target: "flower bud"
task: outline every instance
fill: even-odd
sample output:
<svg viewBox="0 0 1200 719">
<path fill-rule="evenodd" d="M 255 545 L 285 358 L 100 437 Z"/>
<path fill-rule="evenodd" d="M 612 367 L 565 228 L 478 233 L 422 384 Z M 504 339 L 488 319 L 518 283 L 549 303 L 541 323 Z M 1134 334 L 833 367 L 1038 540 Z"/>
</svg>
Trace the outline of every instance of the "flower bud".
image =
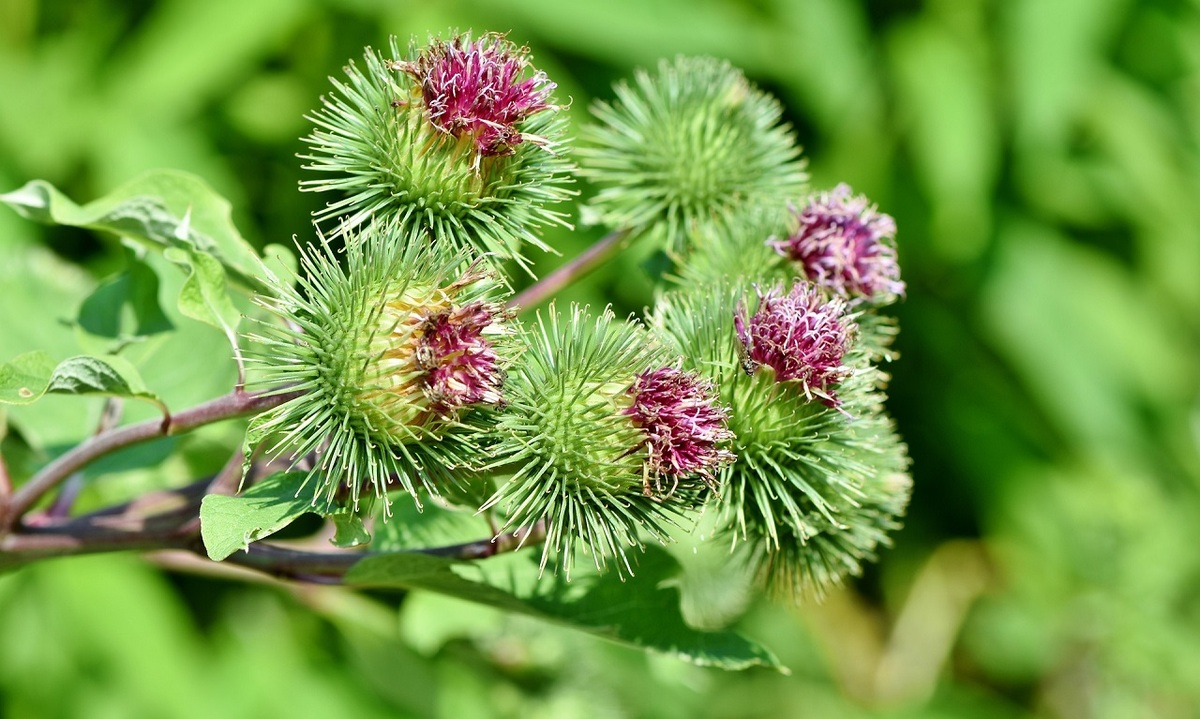
<svg viewBox="0 0 1200 719">
<path fill-rule="evenodd" d="M 904 295 L 905 285 L 901 280 L 895 245 L 896 226 L 892 217 L 878 212 L 863 195 L 852 196 L 849 185 L 839 184 L 833 191 L 818 194 L 796 213 L 798 228 L 785 239 L 769 242 L 775 251 L 799 264 L 805 276 L 814 283 L 848 299 L 862 299 L 882 304 Z"/>
<path fill-rule="evenodd" d="M 619 572 L 633 573 L 626 547 L 639 547 L 645 535 L 665 542 L 662 524 L 690 507 L 720 464 L 733 458 L 718 445 L 731 437 L 724 425 L 725 411 L 716 406 L 708 384 L 691 375 L 667 368 L 673 358 L 635 322 L 616 320 L 608 310 L 597 318 L 578 306 L 564 319 L 552 307 L 547 318 L 540 317 L 535 328 L 525 328 L 522 361 L 513 367 L 505 391 L 508 404 L 498 418 L 493 446 L 494 467 L 512 474 L 485 506 L 503 510 L 507 527 L 524 527 L 543 522 L 547 532 L 541 560 L 544 568 L 553 556 L 569 576 L 578 550 L 591 554 L 599 569 L 615 558 Z"/>
<path fill-rule="evenodd" d="M 745 289 L 739 284 L 719 281 L 660 294 L 649 323 L 661 340 L 684 358 L 685 367 L 713 379 L 728 410 L 738 460 L 719 469 L 720 494 L 711 496 L 719 525 L 717 532 L 739 548 L 763 581 L 782 593 L 806 589 L 816 593 L 858 571 L 897 526 L 909 498 L 908 456 L 891 420 L 884 411 L 882 390 L 886 375 L 869 363 L 870 351 L 859 345 L 841 299 L 828 300 L 817 287 L 799 282 L 785 295 L 780 285 L 762 294 L 752 315 L 744 305 Z"/>
<path fill-rule="evenodd" d="M 648 479 L 645 491 L 648 496 L 655 494 L 648 482 L 651 476 L 657 484 L 662 477 L 668 478 L 676 487 L 682 477 L 698 476 L 715 489 L 715 473 L 720 467 L 733 461 L 734 455 L 722 446 L 734 438 L 728 427 L 728 410 L 716 403 L 714 383 L 696 374 L 669 367 L 644 371 L 639 374 L 627 392 L 634 401 L 625 411 L 646 437 Z"/>
<path fill-rule="evenodd" d="M 419 87 L 430 122 L 441 131 L 457 138 L 470 137 L 481 156 L 511 155 L 514 147 L 526 139 L 517 125 L 533 114 L 551 108 L 549 97 L 556 86 L 541 71 L 523 78 L 528 62 L 526 48 L 516 49 L 500 35 L 488 34 L 474 41 L 468 36 L 459 36 L 448 42 L 433 42 L 414 62 L 397 62 L 392 65 L 410 75 Z"/>
<path fill-rule="evenodd" d="M 817 396 L 831 406 L 838 406 L 839 402 L 834 393 L 834 387 L 852 371 L 842 363 L 857 327 L 845 315 L 845 302 L 839 298 L 827 299 L 815 285 L 797 282 L 788 294 L 784 295 L 781 284 L 759 296 L 758 306 L 753 315 L 748 317 L 744 305 L 739 304 L 734 320 L 737 335 L 741 344 L 743 368 L 751 375 L 764 365 L 772 370 L 777 382 L 799 382 L 806 397 Z"/>
<path fill-rule="evenodd" d="M 782 107 L 773 97 L 753 86 L 741 71 L 722 61 L 704 57 L 681 57 L 659 63 L 656 73 L 638 71 L 633 85 L 618 83 L 614 102 L 598 102 L 591 108 L 598 122 L 580 133 L 586 145 L 580 149 L 581 173 L 600 187 L 588 208 L 598 223 L 657 236 L 672 253 L 683 253 L 696 229 L 724 228 L 738 222 L 743 213 L 780 208 L 805 189 L 807 177 L 791 128 L 781 123 Z"/>
<path fill-rule="evenodd" d="M 392 60 L 368 48 L 362 65 L 348 65 L 344 82 L 334 80 L 334 92 L 322 99 L 322 106 L 308 117 L 316 127 L 303 141 L 309 146 L 305 168 L 322 174 L 321 178 L 301 181 L 301 190 L 334 193 L 339 196 L 315 217 L 336 236 L 377 221 L 392 222 L 413 229 L 423 229 L 431 242 L 469 249 L 475 254 L 528 264 L 521 250 L 525 243 L 549 250 L 539 237 L 540 230 L 551 225 L 569 226 L 566 215 L 549 207 L 571 196 L 572 167 L 559 148 L 567 127 L 559 107 L 550 100 L 555 85 L 542 73 L 531 69 L 525 51 L 499 35 L 487 34 L 474 41 L 466 34 L 448 40 L 434 39 L 403 54 L 394 38 L 391 43 Z"/>
<path fill-rule="evenodd" d="M 410 287 L 395 296 L 382 299 L 376 320 L 358 329 L 360 347 L 347 353 L 353 359 L 346 364 L 348 387 L 358 388 L 355 400 L 370 423 L 387 433 L 398 433 L 401 441 L 411 434 L 410 428 L 453 416 L 458 409 L 477 404 L 499 405 L 502 401 L 500 390 L 503 380 L 497 354 L 487 335 L 499 332 L 498 319 L 504 315 L 500 305 L 476 301 L 464 306 L 455 305 L 456 283 L 448 289 Z"/>
</svg>

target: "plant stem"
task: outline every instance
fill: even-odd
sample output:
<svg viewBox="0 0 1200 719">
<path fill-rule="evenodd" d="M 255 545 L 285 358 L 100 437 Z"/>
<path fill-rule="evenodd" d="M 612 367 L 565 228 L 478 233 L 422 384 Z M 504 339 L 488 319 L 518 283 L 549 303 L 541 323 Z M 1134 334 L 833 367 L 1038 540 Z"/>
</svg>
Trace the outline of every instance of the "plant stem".
<svg viewBox="0 0 1200 719">
<path fill-rule="evenodd" d="M 625 246 L 625 240 L 630 236 L 630 229 L 611 231 L 571 261 L 547 275 L 508 301 L 508 307 L 524 310 L 534 307 L 558 292 L 562 289 L 586 275 L 609 259 Z"/>
<path fill-rule="evenodd" d="M 46 559 L 118 551 L 187 550 L 205 560 L 206 552 L 200 538 L 199 505 L 208 487 L 218 484 L 230 473 L 230 467 L 241 466 L 238 452 L 216 478 L 203 480 L 179 489 L 156 492 L 128 503 L 64 521 L 52 521 L 27 527 L 0 540 L 0 570 Z M 231 564 L 250 568 L 275 577 L 324 583 L 338 580 L 357 562 L 375 554 L 349 551 L 313 551 L 283 547 L 259 541 L 225 559 Z M 437 556 L 466 560 L 480 559 L 516 549 L 523 541 L 535 543 L 544 540 L 544 529 L 539 525 L 531 528 L 462 544 L 413 550 Z"/>
<path fill-rule="evenodd" d="M 14 492 L 5 523 L 10 527 L 41 498 L 75 472 L 99 458 L 135 444 L 192 430 L 198 427 L 227 419 L 256 413 L 279 405 L 299 395 L 295 392 L 253 394 L 236 391 L 171 416 L 167 422 L 155 419 L 103 432 L 78 445 L 49 464 Z"/>
<path fill-rule="evenodd" d="M 335 578 L 343 575 L 367 554 L 359 552 L 327 552 L 305 551 L 256 542 L 250 545 L 247 549 L 236 552 L 223 560 L 235 565 L 251 568 L 278 578 L 294 578 L 298 576 Z M 199 555 L 205 555 L 202 547 L 194 550 Z"/>
<path fill-rule="evenodd" d="M 245 456 L 241 448 L 234 452 L 221 472 L 217 474 L 207 486 L 205 494 L 210 494 L 231 496 L 237 493 L 243 477 L 242 470 Z"/>
<path fill-rule="evenodd" d="M 310 551 L 287 548 L 264 542 L 257 542 L 250 545 L 247 550 L 237 551 L 223 561 L 258 570 L 279 578 L 302 578 L 306 581 L 325 579 L 339 580 L 357 562 L 381 553 L 345 551 Z M 525 543 L 543 541 L 545 529 L 538 525 L 527 529 L 503 534 L 491 539 L 484 539 L 456 545 L 410 550 L 413 552 L 460 560 L 476 560 L 515 550 L 521 543 L 522 535 L 529 535 Z M 203 547 L 192 548 L 198 555 L 204 555 Z"/>
<path fill-rule="evenodd" d="M 200 537 L 199 509 L 203 497 L 213 493 L 232 493 L 241 474 L 242 454 L 240 450 L 233 453 L 220 473 L 180 488 L 153 492 L 128 502 L 72 518 L 64 518 L 42 514 L 31 516 L 14 532 L 0 539 L 0 570 L 52 558 L 118 551 L 186 550 L 207 562 L 206 552 Z M 227 558 L 228 564 L 243 566 L 275 577 L 321 583 L 337 583 L 351 566 L 372 553 L 345 551 L 315 551 L 283 547 L 259 541 Z M 465 560 L 481 559 L 514 550 L 522 544 L 544 542 L 544 525 L 539 525 L 463 544 L 412 550 L 437 556 Z"/>
<path fill-rule="evenodd" d="M 0 537 L 2 537 L 5 529 L 8 525 L 8 518 L 11 507 L 11 502 L 13 491 L 13 486 L 7 466 L 2 453 L 0 453 Z"/>
<path fill-rule="evenodd" d="M 0 512 L 6 507 L 13 492 L 13 487 L 10 475 L 8 471 L 7 466 L 2 454 L 0 454 Z"/>
</svg>

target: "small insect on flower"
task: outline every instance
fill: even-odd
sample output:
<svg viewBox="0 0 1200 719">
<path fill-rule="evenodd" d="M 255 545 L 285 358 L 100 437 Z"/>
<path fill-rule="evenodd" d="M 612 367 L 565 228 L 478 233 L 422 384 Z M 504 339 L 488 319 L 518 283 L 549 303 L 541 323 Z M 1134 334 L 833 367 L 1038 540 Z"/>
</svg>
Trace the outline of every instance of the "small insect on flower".
<svg viewBox="0 0 1200 719">
<path fill-rule="evenodd" d="M 799 264 L 803 274 L 811 281 L 851 301 L 862 300 L 885 304 L 904 294 L 905 286 L 901 279 L 895 244 L 896 225 L 892 217 L 878 212 L 864 195 L 853 196 L 851 188 L 845 184 L 840 184 L 830 192 L 819 193 L 794 214 L 798 228 L 784 239 L 773 239 L 767 243 L 779 254 Z"/>
<path fill-rule="evenodd" d="M 734 320 L 744 370 L 750 375 L 767 366 L 773 372 L 777 382 L 798 382 L 807 398 L 816 396 L 829 406 L 838 407 L 840 403 L 833 388 L 851 373 L 851 369 L 842 363 L 857 327 L 846 314 L 846 301 L 840 298 L 827 298 L 821 290 L 811 283 L 797 282 L 786 295 L 780 284 L 764 293 L 758 291 L 758 307 L 751 316 L 740 302 Z"/>
</svg>

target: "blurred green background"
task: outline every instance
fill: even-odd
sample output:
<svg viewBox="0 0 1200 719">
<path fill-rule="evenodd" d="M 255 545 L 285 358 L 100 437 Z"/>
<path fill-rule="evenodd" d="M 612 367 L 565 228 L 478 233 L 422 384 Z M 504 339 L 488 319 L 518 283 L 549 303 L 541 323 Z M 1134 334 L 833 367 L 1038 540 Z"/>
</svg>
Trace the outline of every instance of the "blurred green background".
<svg viewBox="0 0 1200 719">
<path fill-rule="evenodd" d="M 1200 715 L 1200 419 L 1197 403 L 1200 330 L 1200 3 L 1194 0 L 470 0 L 423 2 L 356 0 L 181 0 L 158 2 L 1 0 L 0 5 L 0 191 L 43 177 L 81 201 L 97 197 L 148 168 L 175 167 L 201 175 L 233 201 L 240 230 L 258 244 L 308 235 L 308 215 L 324 199 L 296 192 L 306 113 L 346 61 L 388 37 L 463 29 L 507 31 L 559 85 L 577 123 L 618 77 L 678 52 L 726 57 L 783 100 L 808 156 L 816 188 L 846 180 L 896 217 L 908 299 L 897 308 L 902 328 L 890 404 L 914 458 L 915 495 L 905 528 L 865 577 L 819 604 L 753 603 L 740 627 L 778 652 L 793 674 L 714 672 L 434 597 L 410 596 L 399 616 L 367 597 L 243 584 L 166 571 L 129 556 L 54 562 L 0 578 L 0 717 L 493 717 L 1192 717 Z M 0 210 L 0 283 L 25 282 L 36 302 L 66 316 L 115 262 L 114 244 L 83 233 L 35 226 Z M 571 296 L 637 310 L 650 300 L 636 255 L 605 269 Z M 551 238 L 568 257 L 596 237 L 582 231 Z M 4 331 L 3 360 L 28 347 Z"/>
</svg>

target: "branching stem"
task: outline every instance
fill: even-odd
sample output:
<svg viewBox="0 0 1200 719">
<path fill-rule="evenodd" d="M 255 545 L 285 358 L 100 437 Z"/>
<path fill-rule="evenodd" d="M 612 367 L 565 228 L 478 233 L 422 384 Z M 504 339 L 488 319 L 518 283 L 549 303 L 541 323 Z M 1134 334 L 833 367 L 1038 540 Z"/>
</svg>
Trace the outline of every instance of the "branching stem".
<svg viewBox="0 0 1200 719">
<path fill-rule="evenodd" d="M 136 424 L 101 432 L 54 460 L 14 492 L 5 521 L 8 529 L 44 496 L 77 471 L 99 458 L 133 445 L 162 437 L 183 433 L 201 426 L 232 418 L 256 413 L 279 405 L 296 396 L 294 392 L 255 394 L 236 391 L 171 416 L 166 424 L 160 419 L 153 419 Z"/>
<path fill-rule="evenodd" d="M 235 552 L 224 561 L 258 570 L 279 578 L 301 579 L 305 581 L 340 580 L 353 565 L 364 559 L 379 554 L 348 551 L 309 551 L 283 547 L 265 542 L 255 542 L 247 550 Z M 495 538 L 454 545 L 411 550 L 418 553 L 463 560 L 482 559 L 516 549 L 520 544 L 519 538 L 527 532 L 531 535 L 526 543 L 535 543 L 544 539 L 544 530 L 534 527 L 529 529 L 503 534 Z M 193 549 L 203 556 L 203 548 Z"/>
<path fill-rule="evenodd" d="M 241 455 L 238 451 L 216 477 L 199 481 L 182 488 L 152 493 L 125 504 L 64 520 L 41 516 L 38 522 L 0 539 L 0 570 L 52 558 L 118 551 L 186 550 L 202 558 L 207 556 L 200 537 L 199 511 L 201 499 L 214 487 L 228 488 L 228 478 L 240 472 Z M 355 563 L 373 554 L 347 551 L 312 551 L 259 542 L 228 557 L 228 563 L 253 569 L 275 577 L 321 583 L 337 583 Z M 413 550 L 438 556 L 466 560 L 480 559 L 513 550 L 523 542 L 536 544 L 544 539 L 544 528 L 540 526 L 462 544 Z"/>
</svg>

